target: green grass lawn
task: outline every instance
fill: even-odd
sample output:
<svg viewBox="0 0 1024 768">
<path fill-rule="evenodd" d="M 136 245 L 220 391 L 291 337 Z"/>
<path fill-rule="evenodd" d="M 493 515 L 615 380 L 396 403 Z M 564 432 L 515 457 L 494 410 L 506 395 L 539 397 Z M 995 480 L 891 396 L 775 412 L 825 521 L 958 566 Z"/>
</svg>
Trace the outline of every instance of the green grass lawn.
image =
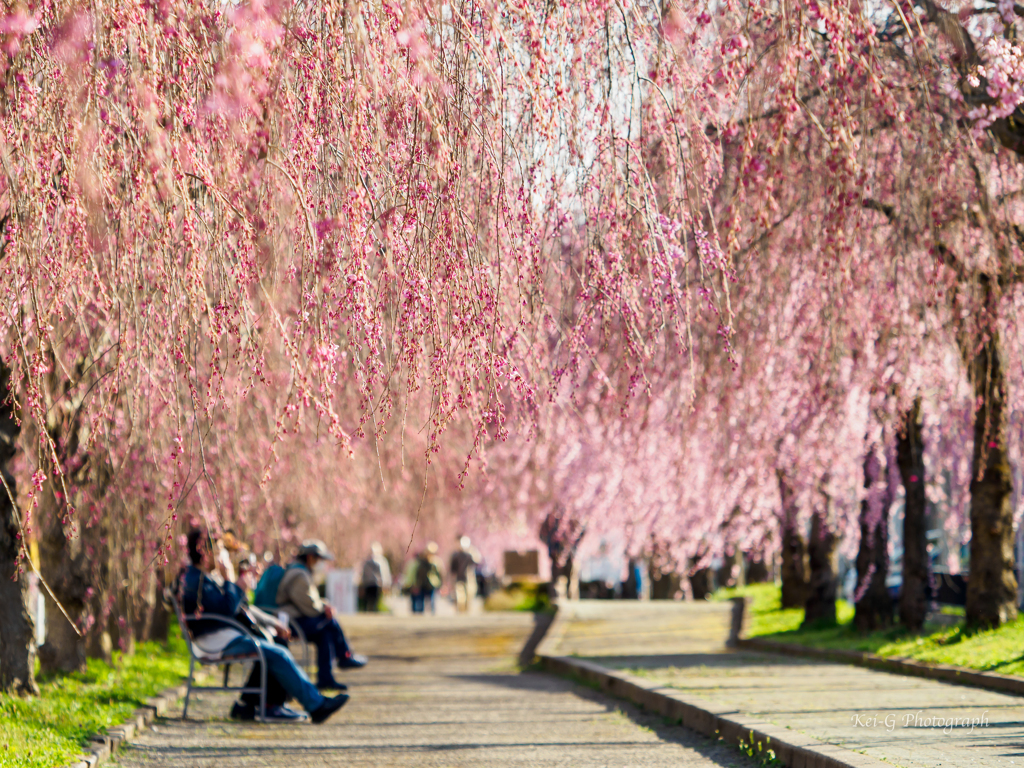
<svg viewBox="0 0 1024 768">
<path fill-rule="evenodd" d="M 168 645 L 153 642 L 139 644 L 135 655 L 116 654 L 112 666 L 91 658 L 86 672 L 40 680 L 41 695 L 33 699 L 0 695 L 0 768 L 54 768 L 69 763 L 75 755 L 81 754 L 89 735 L 123 722 L 148 698 L 179 682 L 188 669 L 187 649 L 175 626 Z"/>
<path fill-rule="evenodd" d="M 1013 675 L 1024 675 L 1024 617 L 993 630 L 971 631 L 964 628 L 962 621 L 954 626 L 927 624 L 921 634 L 911 634 L 898 627 L 869 633 L 860 633 L 852 627 L 854 607 L 842 600 L 837 603 L 838 626 L 801 629 L 803 609 L 780 609 L 780 588 L 772 584 L 757 584 L 738 589 L 722 589 L 713 595 L 712 600 L 723 600 L 742 595 L 749 598 L 746 636 L 824 648 L 864 651 L 887 657 L 898 657 Z M 944 611 L 955 616 L 962 613 L 955 610 Z"/>
<path fill-rule="evenodd" d="M 536 583 L 528 582 L 514 582 L 508 586 L 493 592 L 486 598 L 484 606 L 486 611 L 515 611 L 550 612 L 554 610 L 547 592 L 546 588 Z"/>
</svg>

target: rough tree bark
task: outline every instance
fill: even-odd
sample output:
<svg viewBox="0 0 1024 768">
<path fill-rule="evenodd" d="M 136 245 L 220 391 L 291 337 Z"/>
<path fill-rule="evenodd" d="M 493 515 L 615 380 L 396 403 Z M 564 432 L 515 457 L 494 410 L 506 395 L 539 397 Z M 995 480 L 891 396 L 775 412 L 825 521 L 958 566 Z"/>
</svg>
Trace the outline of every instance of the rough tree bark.
<svg viewBox="0 0 1024 768">
<path fill-rule="evenodd" d="M 58 496 L 55 482 L 46 485 L 39 495 L 38 517 L 40 528 L 39 549 L 41 570 L 60 606 L 48 594 L 46 602 L 47 622 L 46 642 L 39 649 L 40 669 L 46 673 L 84 671 L 86 666 L 86 652 L 85 637 L 78 632 L 83 626 L 91 584 L 88 575 L 89 558 L 97 558 L 97 552 L 88 552 L 83 539 L 87 532 L 80 519 L 68 521 L 66 500 Z M 51 438 L 62 451 L 65 471 L 69 471 L 68 456 L 74 456 L 78 448 L 78 424 L 71 424 L 66 435 L 62 434 L 61 423 L 50 425 Z M 68 526 L 74 524 L 73 532 Z"/>
<path fill-rule="evenodd" d="M 805 606 L 804 626 L 821 623 L 836 623 L 836 603 L 838 583 L 836 561 L 837 538 L 831 526 L 831 499 L 823 493 L 822 502 L 814 512 L 811 522 L 811 529 L 808 541 L 808 555 L 810 570 L 808 586 L 808 595 Z"/>
<path fill-rule="evenodd" d="M 792 490 L 786 480 L 784 473 L 780 471 L 778 475 L 781 500 L 780 531 L 781 557 L 780 571 L 781 581 L 781 608 L 795 608 L 804 607 L 808 596 L 808 587 L 805 544 L 798 525 L 797 512 Z"/>
<path fill-rule="evenodd" d="M 76 536 L 69 539 L 66 534 L 60 505 L 54 496 L 52 484 L 48 484 L 40 494 L 40 505 L 38 517 L 41 527 L 39 543 L 41 572 L 61 604 L 63 612 L 48 595 L 46 599 L 47 629 L 45 643 L 39 649 L 40 668 L 45 673 L 84 671 L 86 664 L 85 643 L 70 621 L 80 623 L 84 613 L 88 585 L 85 577 L 84 558 L 80 537 Z"/>
<path fill-rule="evenodd" d="M 144 590 L 137 600 L 137 608 L 135 614 L 134 638 L 140 641 L 148 641 L 152 640 L 166 642 L 168 634 L 168 612 L 164 606 L 163 595 L 165 584 L 164 568 L 154 565 L 153 577 L 147 582 Z M 556 582 L 553 574 L 552 583 Z"/>
<path fill-rule="evenodd" d="M 34 677 L 35 655 L 36 651 L 34 625 L 27 603 L 28 581 L 17 565 L 20 542 L 20 529 L 15 516 L 17 512 L 6 489 L 0 486 L 0 692 L 20 694 L 38 694 L 38 689 Z M 12 495 L 16 494 L 14 478 L 7 472 L 7 464 L 16 452 L 16 441 L 21 429 L 14 418 L 13 403 L 8 401 L 10 395 L 10 369 L 0 360 L 0 472 Z"/>
<path fill-rule="evenodd" d="M 46 643 L 38 649 L 41 669 L 48 672 L 84 670 L 87 654 L 110 661 L 113 644 L 110 629 L 109 603 L 117 594 L 121 583 L 110 540 L 113 533 L 109 517 L 101 516 L 95 521 L 80 516 L 68 521 L 69 500 L 63 496 L 64 487 L 54 480 L 40 493 L 40 564 L 42 573 L 64 610 L 60 611 L 52 600 L 47 600 L 48 615 L 64 619 L 47 622 Z M 86 452 L 87 426 L 81 419 L 80 395 L 76 398 L 55 399 L 46 425 L 50 438 L 57 447 L 63 471 L 68 475 L 68 491 L 89 486 L 94 498 L 103 499 L 111 478 L 110 469 L 104 461 Z M 75 370 L 81 371 L 86 362 L 80 361 Z"/>
<path fill-rule="evenodd" d="M 1011 503 L 1012 480 L 1007 448 L 1006 381 L 997 329 L 989 326 L 971 361 L 970 372 L 975 395 L 974 447 L 972 469 L 970 517 L 971 522 L 970 567 L 966 604 L 966 623 L 976 627 L 995 627 L 1013 619 L 1017 615 L 1013 541 L 1013 521 Z M 989 303 L 997 301 L 996 291 L 987 277 L 981 281 Z"/>
<path fill-rule="evenodd" d="M 170 619 L 170 615 L 164 603 L 163 594 L 166 585 L 162 568 L 158 573 L 155 589 L 155 601 L 151 609 L 149 627 L 145 634 L 140 635 L 140 639 L 166 642 L 168 638 Z"/>
<path fill-rule="evenodd" d="M 889 511 L 892 501 L 892 494 L 888 482 L 875 510 L 870 500 L 866 498 L 862 501 L 860 516 L 860 542 L 856 562 L 856 568 L 858 576 L 855 597 L 855 606 L 854 626 L 861 631 L 870 631 L 891 625 L 893 616 L 893 604 L 885 583 L 889 565 L 888 552 L 888 533 Z M 873 448 L 864 459 L 864 487 L 870 491 L 878 482 L 880 473 L 880 462 Z"/>
<path fill-rule="evenodd" d="M 929 566 L 926 531 L 926 510 L 923 439 L 922 431 L 921 402 L 919 397 L 904 417 L 903 429 L 897 440 L 897 461 L 905 494 L 905 506 L 903 528 L 903 546 L 902 583 L 899 607 L 900 622 L 910 631 L 919 632 L 923 627 L 926 615 L 929 577 Z"/>
</svg>

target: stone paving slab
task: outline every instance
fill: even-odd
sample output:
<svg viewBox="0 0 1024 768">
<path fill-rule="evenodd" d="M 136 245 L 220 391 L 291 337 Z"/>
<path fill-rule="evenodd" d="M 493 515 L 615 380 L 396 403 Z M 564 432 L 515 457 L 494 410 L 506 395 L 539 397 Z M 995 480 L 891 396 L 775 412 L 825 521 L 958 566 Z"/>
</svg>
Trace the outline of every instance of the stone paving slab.
<svg viewBox="0 0 1024 768">
<path fill-rule="evenodd" d="M 707 602 L 583 600 L 561 602 L 559 612 L 559 625 L 545 644 L 546 650 L 564 655 L 599 656 L 622 652 L 624 648 L 633 653 L 656 654 L 694 651 L 721 650 L 729 632 L 733 605 L 728 602 Z"/>
<path fill-rule="evenodd" d="M 195 693 L 189 721 L 165 717 L 135 739 L 118 757 L 118 765 L 135 768 L 212 768 L 334 766 L 567 766 L 596 767 L 656 766 L 753 768 L 753 764 L 731 747 L 710 740 L 579 685 L 543 673 L 517 673 L 513 660 L 534 625 L 530 614 L 491 614 L 483 616 L 411 617 L 371 616 L 345 617 L 344 625 L 355 648 L 372 658 L 367 668 L 344 674 L 353 700 L 325 725 L 240 724 L 223 719 L 231 703 L 231 694 Z"/>
<path fill-rule="evenodd" d="M 540 655 L 541 663 L 547 671 L 590 683 L 602 691 L 639 705 L 646 711 L 663 715 L 671 722 L 677 722 L 698 733 L 717 738 L 746 749 L 753 749 L 772 766 L 779 764 L 792 768 L 888 768 L 889 764 L 873 757 L 830 744 L 752 716 L 738 713 L 730 707 L 712 703 L 623 671 L 609 669 L 594 662 L 573 657 Z"/>
<path fill-rule="evenodd" d="M 607 668 L 625 670 L 687 696 L 709 702 L 721 709 L 772 723 L 819 740 L 909 768 L 934 768 L 950 766 L 1024 766 L 1024 698 L 1010 695 L 846 665 L 726 649 L 723 642 L 728 621 L 728 605 L 665 603 L 675 608 L 658 614 L 633 607 L 635 616 L 617 610 L 617 605 L 594 603 L 568 612 L 558 641 L 547 652 L 588 658 Z M 983 721 L 985 725 L 940 727 L 950 721 Z M 717 643 L 713 638 L 716 627 L 720 630 Z M 679 640 L 673 648 L 673 628 Z"/>
</svg>

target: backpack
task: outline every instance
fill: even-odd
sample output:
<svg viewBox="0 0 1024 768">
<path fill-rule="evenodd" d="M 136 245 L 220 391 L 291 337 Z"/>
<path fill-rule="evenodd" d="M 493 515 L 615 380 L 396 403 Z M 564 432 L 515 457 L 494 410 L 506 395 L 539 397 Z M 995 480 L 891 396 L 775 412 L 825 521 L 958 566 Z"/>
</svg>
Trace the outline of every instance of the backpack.
<svg viewBox="0 0 1024 768">
<path fill-rule="evenodd" d="M 285 574 L 285 568 L 276 563 L 269 566 L 262 575 L 255 589 L 254 594 L 253 604 L 263 610 L 274 611 L 277 607 L 277 593 L 282 579 Z"/>
<path fill-rule="evenodd" d="M 435 590 L 441 587 L 442 581 L 441 572 L 434 558 L 419 559 L 416 577 L 417 587 L 422 590 Z"/>
</svg>

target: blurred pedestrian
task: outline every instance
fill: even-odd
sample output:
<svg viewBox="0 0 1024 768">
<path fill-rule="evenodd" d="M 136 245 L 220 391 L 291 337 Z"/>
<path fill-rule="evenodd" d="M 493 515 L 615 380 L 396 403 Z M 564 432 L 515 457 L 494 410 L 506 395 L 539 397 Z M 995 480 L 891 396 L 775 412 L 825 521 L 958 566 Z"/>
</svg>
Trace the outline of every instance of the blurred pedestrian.
<svg viewBox="0 0 1024 768">
<path fill-rule="evenodd" d="M 236 567 L 237 577 L 236 583 L 245 592 L 247 596 L 251 594 L 255 588 L 258 578 L 256 567 L 257 561 L 255 554 L 250 553 L 238 560 Z"/>
<path fill-rule="evenodd" d="M 429 600 L 431 614 L 436 613 L 435 593 L 441 586 L 443 582 L 442 564 L 437 555 L 438 545 L 434 542 L 429 542 L 424 550 L 420 552 L 407 572 L 407 578 L 412 577 L 407 582 L 410 589 L 412 613 L 424 613 L 426 604 Z"/>
<path fill-rule="evenodd" d="M 226 529 L 217 541 L 214 559 L 214 568 L 210 575 L 221 587 L 225 582 L 236 583 L 237 579 L 233 559 L 239 556 L 246 548 L 232 529 Z"/>
<path fill-rule="evenodd" d="M 361 588 L 365 612 L 376 612 L 380 610 L 380 601 L 384 592 L 390 590 L 392 583 L 392 578 L 389 564 L 383 553 L 383 548 L 379 542 L 372 542 L 370 555 L 364 563 L 361 578 Z"/>
<path fill-rule="evenodd" d="M 477 590 L 476 567 L 480 561 L 480 555 L 472 546 L 469 536 L 462 536 L 459 540 L 459 548 L 452 554 L 450 562 L 450 573 L 454 582 L 454 588 L 456 600 L 456 607 L 458 612 L 466 612 L 469 608 L 476 595 Z"/>
</svg>

